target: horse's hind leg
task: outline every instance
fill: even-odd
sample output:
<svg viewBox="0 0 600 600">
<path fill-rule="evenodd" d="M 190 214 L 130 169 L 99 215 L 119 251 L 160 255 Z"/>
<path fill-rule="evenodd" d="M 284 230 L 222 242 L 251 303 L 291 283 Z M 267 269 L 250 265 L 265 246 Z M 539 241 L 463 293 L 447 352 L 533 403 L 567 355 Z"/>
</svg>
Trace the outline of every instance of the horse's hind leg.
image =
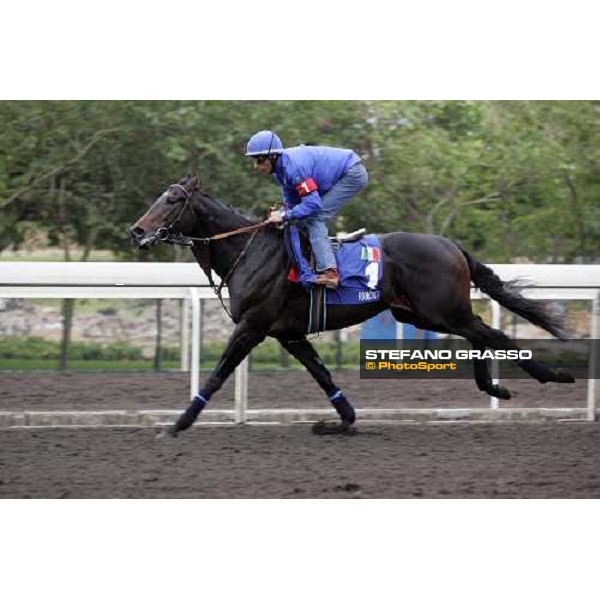
<svg viewBox="0 0 600 600">
<path fill-rule="evenodd" d="M 478 389 L 494 397 L 506 400 L 510 399 L 511 397 L 510 391 L 505 387 L 493 383 L 489 369 L 488 362 L 486 359 L 473 359 L 473 366 L 475 379 Z M 473 344 L 473 348 L 483 352 L 486 346 Z"/>
<path fill-rule="evenodd" d="M 490 327 L 483 322 L 478 316 L 472 315 L 468 322 L 463 326 L 453 328 L 453 332 L 468 339 L 473 344 L 474 348 L 480 349 L 486 347 L 498 350 L 520 350 L 519 346 L 509 338 L 501 331 Z M 563 383 L 573 383 L 574 379 L 568 372 L 561 370 L 553 370 L 533 359 L 528 359 L 524 360 L 516 360 L 515 363 L 523 370 L 532 377 L 542 383 L 552 382 Z M 481 365 L 477 368 L 481 369 Z"/>
<path fill-rule="evenodd" d="M 474 376 L 478 389 L 494 397 L 502 399 L 510 399 L 511 395 L 509 391 L 506 387 L 493 384 L 486 359 L 473 359 Z M 429 330 L 434 330 L 444 333 L 455 333 L 455 331 L 448 327 L 437 326 L 420 319 L 412 313 L 394 306 L 391 310 L 394 317 L 400 322 L 411 323 L 420 329 Z M 485 345 L 473 343 L 473 348 L 481 351 L 485 350 Z M 480 318 L 474 316 L 475 320 Z"/>
<path fill-rule="evenodd" d="M 333 382 L 330 373 L 310 342 L 305 337 L 298 340 L 288 340 L 279 338 L 280 342 L 285 349 L 302 363 L 315 380 L 324 391 L 341 419 L 341 424 L 332 425 L 325 423 L 316 424 L 312 431 L 319 434 L 330 433 L 345 433 L 355 421 L 355 412 L 353 407 L 339 388 Z"/>
</svg>

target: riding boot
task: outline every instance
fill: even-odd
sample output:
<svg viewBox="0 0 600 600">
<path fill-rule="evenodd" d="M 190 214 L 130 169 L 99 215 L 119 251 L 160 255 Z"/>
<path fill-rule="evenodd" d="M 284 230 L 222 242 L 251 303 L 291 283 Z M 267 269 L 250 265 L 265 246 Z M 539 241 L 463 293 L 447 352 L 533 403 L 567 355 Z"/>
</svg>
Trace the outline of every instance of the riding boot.
<svg viewBox="0 0 600 600">
<path fill-rule="evenodd" d="M 324 285 L 330 289 L 335 289 L 339 286 L 340 278 L 337 268 L 336 267 L 327 269 L 320 273 L 318 273 L 317 278 L 314 283 L 317 285 Z"/>
</svg>

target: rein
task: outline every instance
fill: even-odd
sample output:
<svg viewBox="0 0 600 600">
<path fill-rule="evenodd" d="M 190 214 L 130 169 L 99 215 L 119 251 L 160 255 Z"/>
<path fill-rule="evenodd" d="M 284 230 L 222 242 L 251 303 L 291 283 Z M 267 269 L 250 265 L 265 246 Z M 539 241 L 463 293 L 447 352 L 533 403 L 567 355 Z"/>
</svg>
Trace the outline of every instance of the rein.
<svg viewBox="0 0 600 600">
<path fill-rule="evenodd" d="M 200 238 L 188 236 L 181 236 L 180 239 L 186 240 L 197 241 L 208 244 L 211 240 L 212 241 L 223 239 L 236 235 L 246 233 L 253 231 L 256 233 L 260 228 L 264 227 L 270 223 L 266 220 L 260 223 L 230 231 L 231 232 L 226 232 L 209 237 L 205 238 Z"/>
<path fill-rule="evenodd" d="M 226 313 L 232 318 L 231 314 L 225 305 L 222 295 L 223 288 L 228 282 L 238 265 L 245 256 L 256 235 L 260 229 L 270 224 L 267 220 L 259 223 L 203 238 L 182 235 L 174 232 L 174 227 L 180 223 L 182 215 L 187 207 L 193 212 L 190 202 L 192 195 L 186 188 L 179 184 L 172 185 L 182 190 L 185 195 L 185 202 L 176 218 L 166 227 L 158 228 L 155 235 L 163 242 L 190 247 L 208 278 L 211 287 L 219 299 Z M 208 248 L 208 261 L 193 251 L 197 249 L 196 241 L 207 246 L 211 242 L 250 232 L 253 232 L 242 251 L 237 256 L 229 270 L 218 286 L 213 282 L 210 255 L 210 248 Z"/>
<path fill-rule="evenodd" d="M 248 249 L 254 240 L 258 231 L 257 229 L 251 236 L 244 248 L 238 255 L 225 277 L 220 282 L 219 286 L 216 286 L 213 281 L 210 266 L 210 253 L 209 256 L 208 269 L 203 268 L 209 280 L 211 287 L 218 297 L 225 311 L 232 320 L 234 319 L 225 304 L 222 297 L 222 289 L 228 282 L 234 271 L 240 262 L 245 256 Z"/>
</svg>

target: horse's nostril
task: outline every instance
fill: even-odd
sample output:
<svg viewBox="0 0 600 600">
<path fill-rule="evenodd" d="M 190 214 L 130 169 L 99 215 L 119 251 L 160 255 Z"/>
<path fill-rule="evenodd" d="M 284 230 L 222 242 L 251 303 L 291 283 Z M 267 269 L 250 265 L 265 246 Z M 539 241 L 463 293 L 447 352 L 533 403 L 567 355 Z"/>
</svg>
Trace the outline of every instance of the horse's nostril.
<svg viewBox="0 0 600 600">
<path fill-rule="evenodd" d="M 133 226 L 135 227 L 131 227 L 130 231 L 131 235 L 135 237 L 139 237 L 143 236 L 145 232 L 144 229 L 138 226 Z"/>
</svg>

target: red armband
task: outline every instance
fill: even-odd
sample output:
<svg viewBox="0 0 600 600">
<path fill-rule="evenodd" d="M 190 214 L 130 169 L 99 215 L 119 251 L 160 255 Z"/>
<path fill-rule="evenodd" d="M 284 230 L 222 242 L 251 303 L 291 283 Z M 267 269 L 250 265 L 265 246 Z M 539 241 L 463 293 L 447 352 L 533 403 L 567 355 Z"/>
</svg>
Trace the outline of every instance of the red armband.
<svg viewBox="0 0 600 600">
<path fill-rule="evenodd" d="M 315 191 L 317 191 L 318 187 L 316 182 L 313 178 L 308 178 L 295 186 L 295 188 L 300 197 L 305 196 Z"/>
</svg>

